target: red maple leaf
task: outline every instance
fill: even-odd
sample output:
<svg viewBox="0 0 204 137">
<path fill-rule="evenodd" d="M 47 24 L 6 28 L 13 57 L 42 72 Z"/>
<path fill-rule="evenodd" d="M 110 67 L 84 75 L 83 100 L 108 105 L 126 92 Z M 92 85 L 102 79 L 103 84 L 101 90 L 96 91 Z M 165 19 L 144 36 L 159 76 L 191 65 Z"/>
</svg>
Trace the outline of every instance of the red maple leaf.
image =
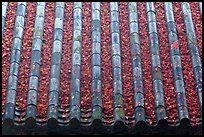
<svg viewBox="0 0 204 137">
<path fill-rule="evenodd" d="M 172 46 L 174 49 L 179 47 L 178 43 L 174 42 L 172 45 Z"/>
</svg>

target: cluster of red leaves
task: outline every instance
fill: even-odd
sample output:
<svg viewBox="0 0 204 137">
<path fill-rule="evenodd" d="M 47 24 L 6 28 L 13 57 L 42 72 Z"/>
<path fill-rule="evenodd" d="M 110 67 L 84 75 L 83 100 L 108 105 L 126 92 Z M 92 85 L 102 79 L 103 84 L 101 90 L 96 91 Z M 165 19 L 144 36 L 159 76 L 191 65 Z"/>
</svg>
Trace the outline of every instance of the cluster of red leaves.
<svg viewBox="0 0 204 137">
<path fill-rule="evenodd" d="M 151 68 L 151 61 L 150 48 L 148 38 L 148 27 L 147 20 L 145 3 L 143 2 L 138 2 L 137 9 L 138 7 L 138 12 L 139 30 L 140 39 L 141 53 L 141 59 L 143 79 L 144 94 L 145 100 L 145 106 L 146 114 L 149 118 L 147 122 L 150 124 L 155 120 L 154 105 L 154 98 L 152 81 Z"/>
<path fill-rule="evenodd" d="M 158 32 L 159 44 L 160 49 L 160 53 L 162 72 L 163 87 L 164 95 L 165 99 L 164 97 L 167 113 L 169 123 L 170 122 L 174 122 L 175 125 L 176 123 L 176 118 L 178 117 L 176 101 L 176 95 L 174 85 L 173 75 L 171 62 L 170 47 L 168 41 L 168 33 L 166 25 L 166 21 L 164 7 L 164 3 L 162 2 L 156 2 L 155 5 L 155 9 L 157 14 L 156 16 Z M 179 45 L 175 43 L 173 48 L 177 48 Z"/>
<path fill-rule="evenodd" d="M 179 2 L 174 2 L 176 3 L 173 3 L 174 12 L 175 20 L 177 28 L 178 33 L 178 37 L 180 48 L 181 59 L 182 63 L 184 80 L 186 93 L 187 103 L 189 110 L 189 114 L 192 124 L 192 125 L 196 125 L 198 121 L 200 112 L 198 102 L 198 98 L 196 88 L 196 84 L 195 84 L 193 71 L 191 59 L 189 52 L 189 50 L 187 44 L 187 39 L 185 31 L 185 27 L 182 13 L 181 6 Z"/>
<path fill-rule="evenodd" d="M 21 110 L 25 110 L 26 106 L 27 97 L 28 89 L 29 77 L 29 73 L 31 58 L 32 39 L 33 32 L 34 28 L 35 16 L 36 6 L 34 2 L 30 3 L 27 3 L 26 10 L 25 22 L 24 31 L 22 42 L 21 57 L 21 61 L 19 69 L 18 86 L 17 90 L 16 103 L 17 107 Z M 22 114 L 24 114 L 23 112 Z"/>
<path fill-rule="evenodd" d="M 199 3 L 197 2 L 189 2 L 191 10 L 193 22 L 194 24 L 196 35 L 198 43 L 199 55 L 200 53 L 201 60 L 202 62 L 202 20 L 199 7 Z"/>
<path fill-rule="evenodd" d="M 109 3 L 107 2 L 102 2 L 101 5 L 101 47 L 102 53 L 101 57 L 102 65 L 102 94 L 103 112 L 103 116 L 107 121 L 107 123 L 110 123 L 113 117 L 113 82 L 112 73 L 111 54 L 111 48 L 110 29 L 110 14 Z"/>
<path fill-rule="evenodd" d="M 128 9 L 128 3 L 124 2 L 119 2 L 119 13 L 120 21 L 119 25 L 120 29 L 120 38 L 121 46 L 120 44 L 121 49 L 122 61 L 122 69 L 123 87 L 123 93 L 124 107 L 126 119 L 133 119 L 134 117 L 134 100 L 133 81 L 132 69 L 131 58 L 130 40 L 129 36 L 130 36 L 129 32 L 129 28 Z"/>
<path fill-rule="evenodd" d="M 70 88 L 71 70 L 71 62 L 72 44 L 72 39 L 73 27 L 69 27 L 72 26 L 73 26 L 73 14 L 72 16 L 73 3 L 69 3 L 69 2 L 65 5 L 64 22 L 64 28 L 63 37 L 62 54 L 61 66 L 60 79 L 60 92 L 59 101 L 61 104 L 62 109 L 64 107 L 62 106 L 67 106 L 68 103 L 69 105 L 70 97 Z"/>
<path fill-rule="evenodd" d="M 38 94 L 37 116 L 44 118 L 46 118 L 47 114 L 47 110 L 49 95 L 49 88 L 50 76 L 51 60 L 52 46 L 53 42 L 54 24 L 54 17 L 55 7 L 55 3 L 51 2 L 50 3 L 46 3 L 45 17 L 44 24 L 44 33 L 42 49 L 42 63 L 40 71 L 39 89 Z"/>
<path fill-rule="evenodd" d="M 2 113 L 4 113 L 4 107 L 6 100 L 6 92 L 8 76 L 8 73 L 10 65 L 10 58 L 12 43 L 13 31 L 15 20 L 15 14 L 17 7 L 17 3 L 13 2 L 9 2 L 7 12 L 7 16 L 4 31 L 4 35 L 2 41 Z"/>
<path fill-rule="evenodd" d="M 92 96 L 91 90 L 92 74 L 92 68 L 91 59 L 92 47 L 91 42 L 92 44 L 91 37 L 91 3 L 89 2 L 84 2 L 83 5 L 82 13 L 83 21 L 82 19 L 83 24 L 82 33 L 82 50 L 81 55 L 82 53 L 81 76 L 81 108 L 85 110 L 85 111 L 91 108 Z"/>
</svg>

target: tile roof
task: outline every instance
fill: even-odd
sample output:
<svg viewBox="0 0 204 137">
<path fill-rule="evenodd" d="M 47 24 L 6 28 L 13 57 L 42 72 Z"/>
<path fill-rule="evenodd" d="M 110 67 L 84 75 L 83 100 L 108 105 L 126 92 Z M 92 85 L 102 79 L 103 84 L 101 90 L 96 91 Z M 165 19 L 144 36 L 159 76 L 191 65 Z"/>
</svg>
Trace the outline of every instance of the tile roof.
<svg viewBox="0 0 204 137">
<path fill-rule="evenodd" d="M 30 66 L 28 87 L 27 100 L 25 112 L 25 118 L 20 125 L 16 119 L 18 111 L 16 104 L 16 100 L 19 74 L 19 69 L 21 62 L 22 47 L 22 43 L 26 22 L 27 2 L 18 2 L 15 19 L 15 25 L 13 29 L 12 47 L 10 57 L 10 67 L 8 77 L 6 93 L 7 93 L 5 106 L 2 121 L 5 128 L 12 127 L 15 129 L 33 129 L 37 132 L 52 130 L 58 133 L 66 134 L 83 132 L 84 134 L 95 133 L 119 133 L 132 134 L 136 132 L 148 133 L 167 132 L 172 132 L 189 131 L 196 132 L 200 130 L 202 125 L 202 68 L 195 28 L 189 3 L 185 2 L 180 2 L 185 26 L 189 52 L 192 62 L 193 74 L 195 79 L 196 89 L 198 96 L 195 100 L 198 100 L 201 117 L 201 122 L 196 126 L 192 126 L 189 114 L 184 78 L 181 55 L 179 47 L 178 38 L 180 34 L 177 30 L 172 2 L 164 2 L 164 7 L 168 41 L 169 42 L 170 62 L 172 66 L 173 78 L 173 82 L 175 89 L 176 99 L 176 103 L 178 114 L 178 124 L 174 126 L 170 126 L 168 119 L 167 109 L 165 101 L 163 74 L 160 55 L 161 51 L 157 23 L 159 22 L 156 18 L 157 14 L 155 9 L 154 2 L 146 2 L 146 9 L 148 32 L 150 50 L 151 69 L 154 100 L 154 110 L 156 118 L 154 126 L 147 122 L 145 99 L 146 100 L 143 82 L 144 78 L 142 71 L 143 67 L 142 63 L 140 38 L 139 29 L 140 21 L 138 18 L 138 6 L 137 2 L 128 2 L 128 12 L 129 34 L 131 57 L 133 82 L 134 104 L 134 114 L 135 126 L 128 126 L 125 113 L 123 96 L 124 92 L 123 85 L 122 65 L 123 59 L 121 53 L 121 42 L 120 17 L 119 15 L 120 11 L 118 2 L 110 2 L 110 41 L 111 47 L 110 56 L 111 54 L 113 89 L 113 124 L 104 124 L 102 95 L 103 91 L 102 86 L 103 82 L 102 77 L 102 65 L 101 60 L 102 56 L 101 27 L 101 9 L 100 2 L 91 2 L 91 9 L 91 65 L 90 69 L 92 70 L 91 81 L 92 106 L 90 111 L 91 115 L 88 124 L 83 124 L 84 119 L 83 112 L 81 108 L 81 80 L 83 40 L 83 2 L 74 2 L 72 11 L 73 17 L 73 28 L 71 66 L 71 80 L 70 101 L 66 116 L 69 120 L 61 121 L 59 117 L 63 114 L 59 107 L 61 62 L 63 54 L 63 39 L 64 25 L 66 22 L 65 16 L 66 2 L 55 2 L 55 9 L 53 35 L 53 40 L 51 56 L 51 66 L 49 84 L 49 93 L 47 117 L 41 127 L 37 116 L 38 106 L 38 97 L 40 78 L 40 71 L 42 64 L 43 39 L 46 13 L 46 2 L 36 2 L 36 8 L 35 21 L 32 40 L 31 61 Z M 4 42 L 4 36 L 5 24 L 7 20 L 8 2 L 2 2 L 2 38 Z M 199 1 L 200 13 L 202 17 L 202 3 Z"/>
</svg>

